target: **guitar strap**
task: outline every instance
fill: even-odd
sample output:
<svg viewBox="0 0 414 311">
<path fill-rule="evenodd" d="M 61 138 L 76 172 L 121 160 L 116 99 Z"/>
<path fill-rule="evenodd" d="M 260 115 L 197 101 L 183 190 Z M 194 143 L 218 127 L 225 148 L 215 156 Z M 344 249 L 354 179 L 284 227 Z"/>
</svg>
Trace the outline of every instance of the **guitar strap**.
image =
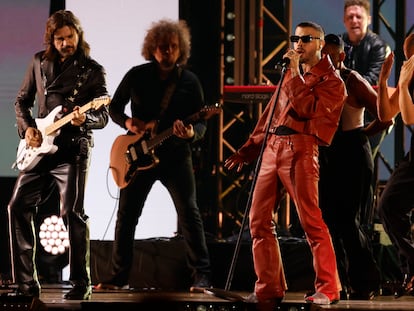
<svg viewBox="0 0 414 311">
<path fill-rule="evenodd" d="M 160 108 L 161 106 L 159 117 L 161 118 L 165 112 L 169 104 L 172 94 L 173 94 L 176 87 L 177 81 L 178 81 L 180 77 L 182 72 L 182 68 L 180 67 L 178 67 L 176 77 L 174 77 L 168 86 L 161 102 Z"/>
</svg>

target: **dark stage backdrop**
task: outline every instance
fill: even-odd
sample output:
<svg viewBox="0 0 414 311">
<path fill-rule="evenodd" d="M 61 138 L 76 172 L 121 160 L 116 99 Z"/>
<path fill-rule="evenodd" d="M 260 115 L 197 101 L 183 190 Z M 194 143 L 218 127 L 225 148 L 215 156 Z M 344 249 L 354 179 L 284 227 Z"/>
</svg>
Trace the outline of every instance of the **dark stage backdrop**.
<svg viewBox="0 0 414 311">
<path fill-rule="evenodd" d="M 134 244 L 134 261 L 129 280 L 129 286 L 140 289 L 187 290 L 191 285 L 191 272 L 186 263 L 184 239 L 179 238 L 167 240 L 157 239 L 136 240 Z M 306 290 L 313 287 L 314 276 L 311 253 L 308 245 L 304 239 L 290 238 L 280 238 L 279 240 L 285 264 L 286 276 L 288 280 L 289 290 L 294 291 Z M 235 242 L 224 242 L 208 241 L 212 265 L 212 281 L 214 286 L 220 288 L 225 287 L 235 246 Z M 251 242 L 245 240 L 240 246 L 240 251 L 230 283 L 231 290 L 253 291 L 255 279 L 251 249 Z M 91 243 L 91 271 L 92 283 L 96 284 L 109 278 L 110 264 L 110 257 L 106 256 L 112 251 L 112 241 L 93 241 Z"/>
</svg>

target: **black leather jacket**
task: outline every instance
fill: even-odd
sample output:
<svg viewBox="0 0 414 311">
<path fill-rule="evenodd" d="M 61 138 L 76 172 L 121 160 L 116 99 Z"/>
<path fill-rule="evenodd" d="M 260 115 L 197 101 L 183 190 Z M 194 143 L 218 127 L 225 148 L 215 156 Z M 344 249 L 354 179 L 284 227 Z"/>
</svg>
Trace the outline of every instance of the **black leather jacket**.
<svg viewBox="0 0 414 311">
<path fill-rule="evenodd" d="M 23 139 L 25 132 L 28 127 L 37 127 L 36 122 L 32 114 L 35 102 L 37 103 L 37 118 L 44 118 L 56 107 L 61 105 L 63 113 L 70 113 L 74 106 L 82 106 L 99 97 L 108 95 L 106 87 L 105 72 L 103 67 L 91 58 L 77 54 L 66 61 L 61 66 L 54 62 L 43 59 L 44 50 L 35 54 L 27 69 L 22 85 L 18 93 L 15 104 L 16 119 L 19 137 Z M 55 145 L 64 144 L 73 141 L 80 137 L 86 137 L 89 141 L 91 147 L 93 143 L 92 129 L 99 129 L 105 127 L 109 119 L 108 107 L 105 105 L 97 109 L 90 110 L 86 113 L 87 117 L 86 121 L 81 127 L 73 126 L 69 123 L 62 127 L 59 135 L 55 141 Z M 80 77 L 87 69 L 91 69 L 78 90 L 78 93 L 74 96 L 73 91 L 77 82 L 79 82 Z M 72 102 L 70 98 L 74 99 Z"/>
<path fill-rule="evenodd" d="M 385 58 L 391 51 L 387 43 L 378 35 L 370 30 L 367 33 L 358 46 L 353 46 L 350 41 L 347 33 L 341 34 L 345 44 L 346 59 L 344 61 L 345 66 L 358 72 L 372 85 L 377 85 L 378 79 L 382 64 L 384 62 Z"/>
</svg>

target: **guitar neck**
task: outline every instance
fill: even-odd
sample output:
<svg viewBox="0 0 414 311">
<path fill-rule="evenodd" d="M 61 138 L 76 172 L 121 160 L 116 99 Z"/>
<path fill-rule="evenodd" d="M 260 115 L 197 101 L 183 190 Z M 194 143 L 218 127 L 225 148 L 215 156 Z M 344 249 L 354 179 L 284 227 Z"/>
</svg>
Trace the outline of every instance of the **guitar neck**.
<svg viewBox="0 0 414 311">
<path fill-rule="evenodd" d="M 174 128 L 170 127 L 151 139 L 147 141 L 147 146 L 148 150 L 153 150 L 151 149 L 155 148 L 165 140 L 172 136 L 173 134 L 173 129 Z M 195 120 L 199 116 L 199 112 L 197 112 L 189 117 L 185 120 L 183 122 L 186 126 Z"/>
<path fill-rule="evenodd" d="M 71 112 L 60 119 L 56 121 L 52 124 L 46 127 L 45 133 L 46 135 L 50 135 L 71 121 L 74 115 L 74 112 Z M 79 113 L 84 113 L 90 109 L 91 109 L 92 105 L 91 103 L 88 103 L 79 108 Z"/>
<path fill-rule="evenodd" d="M 163 142 L 163 141 L 167 139 L 173 135 L 173 128 L 168 128 L 170 129 L 165 130 L 153 138 L 147 141 L 147 146 L 148 150 L 152 150 L 153 149 Z"/>
<path fill-rule="evenodd" d="M 217 113 L 222 110 L 221 109 L 215 106 L 214 108 L 205 108 L 200 111 L 193 114 L 183 121 L 184 125 L 186 126 L 194 122 L 199 119 L 206 119 L 212 115 Z M 173 129 L 172 127 L 170 128 L 165 130 L 159 134 L 154 137 L 150 139 L 146 142 L 148 151 L 149 150 L 151 150 L 155 148 L 165 140 L 173 135 Z M 210 114 L 207 113 L 210 111 Z"/>
</svg>

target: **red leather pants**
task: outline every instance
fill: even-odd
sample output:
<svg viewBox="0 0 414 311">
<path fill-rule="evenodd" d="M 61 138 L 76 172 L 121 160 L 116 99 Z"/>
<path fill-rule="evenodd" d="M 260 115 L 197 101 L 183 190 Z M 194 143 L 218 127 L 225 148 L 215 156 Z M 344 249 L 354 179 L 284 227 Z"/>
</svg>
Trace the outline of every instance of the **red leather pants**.
<svg viewBox="0 0 414 311">
<path fill-rule="evenodd" d="M 259 299 L 266 299 L 278 297 L 283 297 L 287 286 L 280 251 L 273 220 L 273 214 L 277 209 L 282 196 L 283 185 L 295 204 L 300 222 L 313 255 L 313 263 L 316 276 L 315 281 L 315 291 L 339 297 L 341 287 L 338 275 L 334 250 L 329 231 L 323 219 L 318 204 L 318 183 L 319 177 L 318 148 L 316 138 L 312 136 L 299 134 L 283 136 L 269 134 L 266 147 L 264 152 L 253 195 L 249 218 L 251 235 L 253 242 L 252 249 L 253 253 L 254 267 L 257 278 L 255 285 L 255 293 Z"/>
</svg>

